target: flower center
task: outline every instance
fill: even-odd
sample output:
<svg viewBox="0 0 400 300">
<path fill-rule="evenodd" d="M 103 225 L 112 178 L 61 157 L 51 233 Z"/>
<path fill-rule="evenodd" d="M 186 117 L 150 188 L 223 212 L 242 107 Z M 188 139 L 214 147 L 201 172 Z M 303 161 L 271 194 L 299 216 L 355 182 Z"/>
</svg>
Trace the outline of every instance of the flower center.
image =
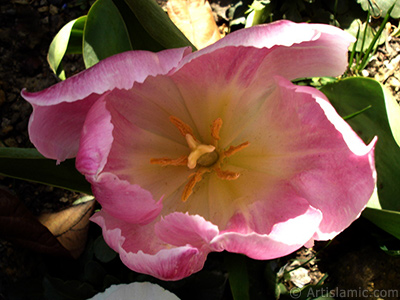
<svg viewBox="0 0 400 300">
<path fill-rule="evenodd" d="M 176 159 L 164 158 L 152 158 L 150 161 L 151 164 L 157 164 L 163 166 L 186 166 L 190 169 L 194 169 L 198 167 L 197 171 L 191 174 L 180 199 L 185 202 L 193 192 L 195 185 L 202 180 L 204 174 L 210 172 L 214 171 L 219 178 L 223 180 L 234 180 L 240 177 L 239 173 L 226 170 L 221 170 L 220 165 L 226 158 L 247 147 L 250 142 L 245 142 L 237 146 L 231 146 L 226 150 L 218 149 L 218 142 L 220 139 L 219 133 L 222 126 L 222 119 L 219 118 L 214 121 L 211 126 L 211 131 L 212 145 L 201 144 L 194 136 L 192 128 L 181 120 L 171 115 L 170 119 L 171 123 L 179 130 L 182 136 L 186 139 L 190 152 L 188 156 L 182 156 Z"/>
</svg>

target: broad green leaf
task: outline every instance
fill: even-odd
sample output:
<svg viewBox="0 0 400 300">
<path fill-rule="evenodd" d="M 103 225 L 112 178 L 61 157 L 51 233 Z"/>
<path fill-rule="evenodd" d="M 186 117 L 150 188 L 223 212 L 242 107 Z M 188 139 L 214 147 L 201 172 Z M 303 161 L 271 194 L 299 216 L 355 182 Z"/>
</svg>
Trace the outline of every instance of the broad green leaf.
<svg viewBox="0 0 400 300">
<path fill-rule="evenodd" d="M 65 54 L 80 53 L 82 52 L 82 44 L 83 30 L 86 19 L 85 15 L 66 24 L 57 34 L 50 45 L 47 58 L 50 66 L 53 71 L 60 79 L 64 80 L 66 79 L 65 72 L 61 65 L 62 60 Z"/>
<path fill-rule="evenodd" d="M 250 9 L 246 12 L 250 12 L 249 13 L 246 19 L 245 26 L 246 28 L 254 26 L 259 24 L 263 24 L 270 16 L 272 12 L 271 4 L 271 0 L 254 0 L 250 7 Z"/>
<path fill-rule="evenodd" d="M 396 0 L 357 0 L 357 1 L 365 11 L 370 10 L 372 15 L 376 17 L 384 17 L 392 6 L 394 5 L 394 9 L 392 11 L 390 15 L 392 18 L 396 19 L 400 17 L 400 1 Z"/>
<path fill-rule="evenodd" d="M 129 34 L 122 17 L 112 0 L 97 0 L 90 9 L 88 13 L 84 32 L 83 53 L 83 57 L 86 68 L 90 67 L 97 63 L 101 60 L 111 56 L 125 51 L 132 50 L 132 46 L 130 42 Z"/>
<path fill-rule="evenodd" d="M 130 8 L 143 27 L 153 39 L 167 49 L 191 46 L 194 51 L 196 48 L 174 24 L 167 15 L 156 2 L 155 0 L 125 0 L 126 3 Z"/>
<path fill-rule="evenodd" d="M 56 165 L 56 161 L 44 158 L 36 149 L 12 148 L 0 148 L 0 175 L 25 180 L 36 182 L 75 191 L 91 194 L 90 184 L 85 180 L 84 176 L 77 171 L 75 167 L 75 161 L 71 159 L 61 163 L 60 165 Z"/>
<path fill-rule="evenodd" d="M 345 116 L 361 110 L 370 105 L 371 108 L 352 118 L 347 121 L 359 136 L 368 144 L 374 136 L 378 136 L 378 140 L 375 151 L 375 160 L 378 177 L 377 182 L 379 200 L 382 208 L 393 210 L 400 211 L 400 187 L 399 183 L 400 173 L 400 149 L 394 138 L 392 131 L 398 134 L 400 113 L 398 106 L 395 111 L 388 112 L 387 109 L 392 108 L 396 108 L 397 102 L 389 94 L 384 92 L 384 88 L 376 81 L 371 79 L 358 77 L 356 78 L 350 78 L 331 84 L 326 85 L 321 90 L 328 98 L 341 116 Z M 397 114 L 397 121 L 394 115 Z M 388 119 L 388 115 L 393 116 Z"/>
<path fill-rule="evenodd" d="M 370 105 L 371 108 L 352 118 L 347 121 L 362 139 L 367 143 L 371 141 L 374 136 L 378 136 L 378 141 L 375 150 L 375 161 L 377 173 L 377 193 L 372 196 L 367 208 L 362 214 L 368 219 L 395 236 L 400 237 L 400 234 L 394 229 L 400 230 L 400 186 L 399 182 L 400 174 L 400 149 L 398 144 L 400 127 L 400 109 L 394 98 L 376 81 L 371 79 L 358 77 L 359 78 L 350 78 L 331 84 L 326 85 L 321 90 L 328 98 L 341 116 L 345 116 L 362 109 Z M 384 222 L 386 216 L 389 222 Z"/>
<path fill-rule="evenodd" d="M 84 29 L 86 22 L 87 16 L 83 16 L 79 18 L 78 18 L 71 31 L 70 39 L 68 45 L 66 52 L 66 54 L 82 54 L 83 48 L 83 37 Z"/>
<path fill-rule="evenodd" d="M 388 118 L 388 119 L 393 136 L 399 147 L 400 145 L 400 107 L 396 100 L 393 97 L 390 92 L 385 88 L 383 88 L 384 94 L 385 102 Z"/>
<path fill-rule="evenodd" d="M 249 291 L 249 279 L 247 267 L 246 263 L 246 259 L 243 255 L 227 253 L 224 258 L 225 260 L 224 262 L 229 274 L 229 282 L 232 294 L 234 300 L 250 300 Z"/>
<path fill-rule="evenodd" d="M 113 0 L 113 2 L 118 9 L 124 21 L 128 31 L 131 44 L 133 50 L 146 50 L 156 52 L 166 49 L 151 36 L 145 29 L 127 4 L 124 0 Z"/>
<path fill-rule="evenodd" d="M 368 207 L 363 211 L 362 215 L 371 221 L 376 225 L 387 232 L 391 234 L 400 240 L 400 212 L 389 210 L 381 209 L 377 209 Z"/>
</svg>

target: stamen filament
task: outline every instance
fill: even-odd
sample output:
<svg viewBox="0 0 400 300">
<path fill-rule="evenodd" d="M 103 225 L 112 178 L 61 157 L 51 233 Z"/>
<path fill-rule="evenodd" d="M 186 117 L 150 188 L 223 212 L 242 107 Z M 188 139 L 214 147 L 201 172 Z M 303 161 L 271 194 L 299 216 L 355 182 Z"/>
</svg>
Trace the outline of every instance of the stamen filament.
<svg viewBox="0 0 400 300">
<path fill-rule="evenodd" d="M 226 157 L 232 156 L 232 155 L 245 148 L 251 144 L 247 141 L 237 146 L 230 146 L 229 149 L 223 152 L 223 156 Z"/>
<path fill-rule="evenodd" d="M 176 159 L 165 158 L 154 158 L 150 159 L 150 163 L 153 164 L 157 164 L 163 166 L 183 166 L 187 165 L 188 161 L 188 156 L 182 156 Z"/>
<path fill-rule="evenodd" d="M 186 137 L 187 134 L 189 134 L 194 137 L 192 128 L 188 125 L 178 118 L 174 116 L 170 116 L 169 119 L 172 124 L 178 129 L 183 137 Z"/>
</svg>

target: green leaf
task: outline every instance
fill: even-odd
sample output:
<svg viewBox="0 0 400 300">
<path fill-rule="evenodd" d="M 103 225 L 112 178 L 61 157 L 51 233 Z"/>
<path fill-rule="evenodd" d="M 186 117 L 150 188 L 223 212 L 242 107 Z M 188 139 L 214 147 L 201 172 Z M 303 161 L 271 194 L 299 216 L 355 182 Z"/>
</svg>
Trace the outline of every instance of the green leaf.
<svg viewBox="0 0 400 300">
<path fill-rule="evenodd" d="M 232 294 L 234 300 L 250 300 L 249 291 L 249 279 L 247 267 L 246 263 L 246 259 L 243 255 L 227 253 L 224 258 L 224 262 L 228 271 L 229 275 L 229 282 Z"/>
<path fill-rule="evenodd" d="M 392 256 L 400 256 L 400 250 L 390 250 L 384 245 L 380 247 L 382 251 L 383 250 L 386 253 Z"/>
<path fill-rule="evenodd" d="M 249 27 L 264 23 L 270 16 L 272 12 L 271 4 L 270 0 L 254 0 L 250 7 L 250 12 L 246 19 L 245 26 L 246 28 Z"/>
<path fill-rule="evenodd" d="M 389 210 L 372 208 L 368 207 L 363 211 L 362 215 L 379 227 L 399 239 L 400 239 L 400 212 Z"/>
<path fill-rule="evenodd" d="M 0 148 L 0 175 L 14 178 L 36 182 L 75 191 L 91 194 L 90 184 L 85 180 L 84 176 L 77 171 L 75 167 L 75 161 L 71 159 L 67 160 L 59 165 L 58 166 L 54 160 L 44 158 L 36 149 L 12 148 Z"/>
<path fill-rule="evenodd" d="M 399 183 L 400 173 L 400 149 L 398 143 L 400 139 L 400 108 L 395 100 L 384 88 L 381 84 L 374 80 L 366 78 L 356 77 L 358 78 L 350 78 L 331 84 L 326 85 L 321 90 L 328 98 L 341 116 L 346 116 L 361 110 L 369 105 L 371 108 L 347 121 L 359 136 L 368 144 L 377 135 L 378 139 L 375 150 L 375 161 L 377 173 L 377 194 L 373 195 L 368 206 L 370 207 L 363 212 L 363 215 L 380 227 L 386 230 L 393 235 L 400 237 L 400 234 L 394 229 L 400 230 L 400 187 Z"/>
<path fill-rule="evenodd" d="M 388 12 L 390 8 L 394 5 L 394 8 L 390 14 L 392 18 L 396 19 L 400 17 L 400 1 L 396 0 L 357 0 L 358 3 L 361 4 L 362 9 L 366 11 L 370 10 L 372 15 L 376 17 L 384 17 Z"/>
<path fill-rule="evenodd" d="M 360 33 L 357 38 L 355 52 L 366 52 L 371 43 L 375 37 L 376 33 L 368 24 L 364 23 L 359 19 L 355 19 L 351 24 L 349 28 L 344 31 L 346 31 L 355 37 L 357 37 L 358 30 Z M 377 37 L 377 41 L 373 47 L 376 48 L 380 45 L 384 43 L 386 39 L 385 35 L 381 34 Z M 349 50 L 353 49 L 354 43 L 349 46 Z"/>
<path fill-rule="evenodd" d="M 124 0 L 112 0 L 118 9 L 124 21 L 128 31 L 131 44 L 133 50 L 144 50 L 156 52 L 166 49 L 151 36 L 145 29 L 136 17 L 130 8 Z"/>
<path fill-rule="evenodd" d="M 108 246 L 101 235 L 95 240 L 94 245 L 94 254 L 98 260 L 104 263 L 107 263 L 113 260 L 117 255 L 117 253 Z"/>
<path fill-rule="evenodd" d="M 117 8 L 111 0 L 97 0 L 90 9 L 88 13 L 84 32 L 83 51 L 83 56 L 86 69 L 97 63 L 101 60 L 111 56 L 125 51 L 132 50 L 132 46 L 130 42 L 129 34 L 122 17 Z"/>
<path fill-rule="evenodd" d="M 167 15 L 154 0 L 125 0 L 125 1 L 140 23 L 150 36 L 161 45 L 167 49 L 190 46 L 195 52 L 196 48 L 174 24 Z"/>
<path fill-rule="evenodd" d="M 61 65 L 62 60 L 65 54 L 80 53 L 82 52 L 82 44 L 83 30 L 86 19 L 85 15 L 66 24 L 57 34 L 50 45 L 47 58 L 49 63 L 50 67 L 53 71 L 60 79 L 65 80 L 65 72 Z"/>
</svg>

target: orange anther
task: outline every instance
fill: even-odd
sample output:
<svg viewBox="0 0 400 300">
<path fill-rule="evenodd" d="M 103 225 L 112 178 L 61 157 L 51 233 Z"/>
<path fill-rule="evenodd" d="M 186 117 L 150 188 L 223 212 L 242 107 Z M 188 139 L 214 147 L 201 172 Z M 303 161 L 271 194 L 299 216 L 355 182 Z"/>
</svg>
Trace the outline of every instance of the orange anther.
<svg viewBox="0 0 400 300">
<path fill-rule="evenodd" d="M 216 141 L 220 140 L 220 138 L 219 133 L 222 126 L 223 122 L 221 118 L 216 118 L 218 119 L 214 120 L 211 126 L 211 134 L 212 138 Z"/>
<path fill-rule="evenodd" d="M 188 162 L 188 157 L 186 156 L 182 156 L 176 159 L 164 158 L 154 158 L 150 159 L 150 163 L 153 164 L 157 164 L 163 166 L 186 166 Z"/>
<path fill-rule="evenodd" d="M 219 169 L 221 168 L 214 168 L 215 171 L 217 175 L 220 179 L 227 180 L 234 180 L 238 179 L 240 175 L 239 173 L 225 170 L 226 171 Z"/>
<path fill-rule="evenodd" d="M 201 181 L 202 179 L 203 174 L 209 171 L 209 170 L 201 168 L 197 172 L 190 175 L 189 178 L 190 178 L 188 182 L 184 188 L 184 190 L 181 197 L 182 202 L 186 202 L 189 197 L 193 192 L 193 189 L 197 183 Z"/>
<path fill-rule="evenodd" d="M 187 124 L 178 118 L 174 116 L 170 116 L 169 119 L 172 124 L 177 128 L 184 137 L 187 135 L 185 134 L 189 134 L 194 137 L 192 128 Z"/>
</svg>

